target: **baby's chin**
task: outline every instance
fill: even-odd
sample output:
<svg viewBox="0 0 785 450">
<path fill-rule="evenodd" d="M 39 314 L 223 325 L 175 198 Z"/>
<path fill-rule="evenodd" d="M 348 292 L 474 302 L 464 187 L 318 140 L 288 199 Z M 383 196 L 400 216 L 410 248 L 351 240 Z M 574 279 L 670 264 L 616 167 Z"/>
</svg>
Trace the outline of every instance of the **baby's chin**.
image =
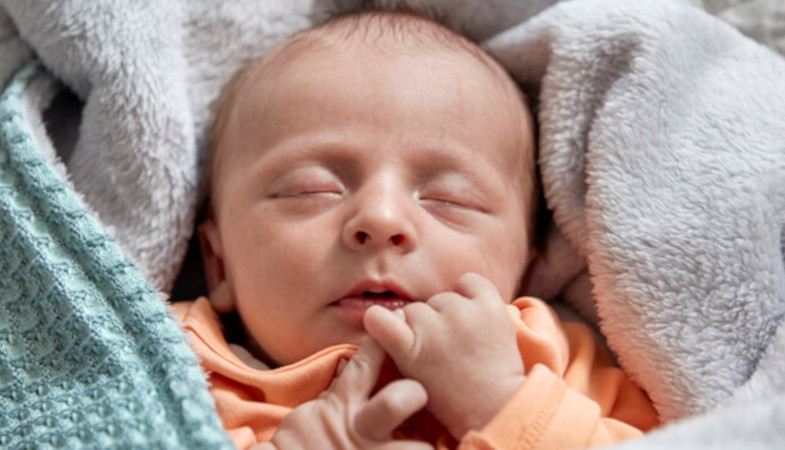
<svg viewBox="0 0 785 450">
<path fill-rule="evenodd" d="M 348 333 L 342 333 L 324 337 L 319 343 L 312 345 L 307 345 L 294 351 L 281 351 L 274 356 L 269 352 L 265 351 L 255 340 L 251 339 L 247 340 L 245 346 L 248 351 L 257 359 L 272 369 L 274 369 L 296 363 L 323 353 L 328 353 L 338 346 L 350 346 L 359 347 L 368 336 L 367 332 L 362 328 Z"/>
</svg>

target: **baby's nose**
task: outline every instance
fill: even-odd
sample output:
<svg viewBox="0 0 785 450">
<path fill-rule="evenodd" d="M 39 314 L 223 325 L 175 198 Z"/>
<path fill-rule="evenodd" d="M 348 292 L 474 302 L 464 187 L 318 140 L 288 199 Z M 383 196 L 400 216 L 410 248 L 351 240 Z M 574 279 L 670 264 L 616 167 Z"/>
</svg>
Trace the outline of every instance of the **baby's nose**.
<svg viewBox="0 0 785 450">
<path fill-rule="evenodd" d="M 386 195 L 370 197 L 360 203 L 357 207 L 356 213 L 347 221 L 343 235 L 344 242 L 348 247 L 356 250 L 370 248 L 396 248 L 403 252 L 410 252 L 416 246 L 416 232 L 413 222 L 411 207 L 404 196 L 394 196 Z"/>
<path fill-rule="evenodd" d="M 398 246 L 402 245 L 407 238 L 405 237 L 403 233 L 397 233 L 389 237 L 389 242 L 394 246 Z M 371 235 L 364 231 L 360 230 L 355 233 L 355 237 L 358 243 L 362 245 L 370 241 Z M 385 236 L 383 232 L 381 237 Z"/>
</svg>

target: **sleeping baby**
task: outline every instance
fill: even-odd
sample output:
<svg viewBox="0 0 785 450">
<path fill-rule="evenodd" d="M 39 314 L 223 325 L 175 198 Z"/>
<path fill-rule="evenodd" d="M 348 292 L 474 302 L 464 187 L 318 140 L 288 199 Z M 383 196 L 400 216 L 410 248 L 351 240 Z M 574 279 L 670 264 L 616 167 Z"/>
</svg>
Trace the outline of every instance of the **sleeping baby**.
<svg viewBox="0 0 785 450">
<path fill-rule="evenodd" d="M 213 136 L 209 169 L 209 216 L 199 229 L 210 297 L 174 306 L 210 379 L 210 389 L 225 428 L 238 447 L 281 448 L 558 448 L 608 444 L 639 435 L 657 425 L 657 416 L 647 396 L 615 366 L 591 329 L 577 322 L 561 322 L 548 306 L 535 298 L 515 298 L 532 249 L 533 224 L 538 195 L 535 173 L 533 123 L 522 94 L 501 67 L 477 46 L 434 22 L 404 12 L 368 12 L 345 15 L 296 35 L 239 73 L 225 89 Z"/>
</svg>

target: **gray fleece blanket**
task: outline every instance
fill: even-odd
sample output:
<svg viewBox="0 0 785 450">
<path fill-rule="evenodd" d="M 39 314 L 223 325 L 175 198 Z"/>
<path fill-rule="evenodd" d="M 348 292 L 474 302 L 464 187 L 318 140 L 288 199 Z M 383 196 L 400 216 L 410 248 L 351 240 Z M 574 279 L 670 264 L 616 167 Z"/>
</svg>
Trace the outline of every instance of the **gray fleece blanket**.
<svg viewBox="0 0 785 450">
<path fill-rule="evenodd" d="M 564 3 L 492 39 L 485 45 L 522 83 L 536 85 L 540 100 L 540 165 L 545 193 L 555 221 L 544 256 L 535 266 L 530 291 L 546 296 L 559 294 L 598 324 L 621 364 L 648 393 L 666 423 L 714 411 L 711 420 L 698 421 L 675 441 L 729 446 L 754 439 L 768 446 L 768 439 L 783 439 L 781 395 L 785 390 L 785 272 L 782 243 L 785 214 L 785 60 L 702 11 L 667 1 L 615 2 L 592 0 Z M 770 407 L 738 406 L 749 402 L 769 403 Z M 760 413 L 768 416 L 767 426 L 760 425 Z M 754 432 L 745 426 L 756 422 Z"/>
<path fill-rule="evenodd" d="M 785 60 L 774 50 L 784 50 L 785 5 L 777 0 L 737 1 L 693 1 L 659 0 L 489 1 L 377 1 L 387 6 L 403 3 L 442 18 L 448 25 L 484 45 L 538 101 L 540 168 L 553 223 L 527 291 L 548 298 L 562 297 L 600 328 L 621 364 L 650 395 L 667 426 L 626 447 L 657 448 L 668 445 L 736 448 L 741 443 L 773 448 L 785 446 L 785 269 L 782 252 L 785 192 Z M 79 123 L 73 148 L 61 163 L 53 150 L 51 159 L 153 286 L 166 295 L 172 288 L 191 236 L 206 142 L 218 92 L 234 71 L 296 31 L 361 2 L 349 0 L 239 1 L 182 0 L 165 2 L 4 0 L 0 2 L 0 84 L 4 85 L 25 62 L 35 57 L 78 98 Z M 40 147 L 64 150 L 49 124 L 32 123 Z"/>
</svg>

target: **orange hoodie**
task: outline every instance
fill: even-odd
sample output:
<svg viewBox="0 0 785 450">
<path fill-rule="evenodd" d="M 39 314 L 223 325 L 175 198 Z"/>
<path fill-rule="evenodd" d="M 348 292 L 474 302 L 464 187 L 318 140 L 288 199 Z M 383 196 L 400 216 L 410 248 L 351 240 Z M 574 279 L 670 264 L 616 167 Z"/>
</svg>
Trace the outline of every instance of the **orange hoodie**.
<svg viewBox="0 0 785 450">
<path fill-rule="evenodd" d="M 542 301 L 532 298 L 520 298 L 507 307 L 515 324 L 518 343 L 527 377 L 521 388 L 483 429 L 470 431 L 456 443 L 435 418 L 425 411 L 416 414 L 395 432 L 396 437 L 427 440 L 440 448 L 478 449 L 569 448 L 605 445 L 640 436 L 658 424 L 657 415 L 649 399 L 612 361 L 591 329 L 582 323 L 560 322 L 553 310 Z M 327 348 L 299 362 L 272 370 L 253 369 L 232 351 L 223 334 L 220 320 L 205 297 L 194 301 L 173 304 L 173 313 L 181 319 L 192 338 L 191 344 L 209 375 L 210 389 L 223 424 L 237 448 L 247 448 L 256 443 L 270 440 L 285 415 L 294 407 L 314 399 L 330 385 L 340 360 L 351 358 L 357 346 L 341 345 Z M 400 376 L 390 360 L 382 369 L 380 386 Z"/>
</svg>

